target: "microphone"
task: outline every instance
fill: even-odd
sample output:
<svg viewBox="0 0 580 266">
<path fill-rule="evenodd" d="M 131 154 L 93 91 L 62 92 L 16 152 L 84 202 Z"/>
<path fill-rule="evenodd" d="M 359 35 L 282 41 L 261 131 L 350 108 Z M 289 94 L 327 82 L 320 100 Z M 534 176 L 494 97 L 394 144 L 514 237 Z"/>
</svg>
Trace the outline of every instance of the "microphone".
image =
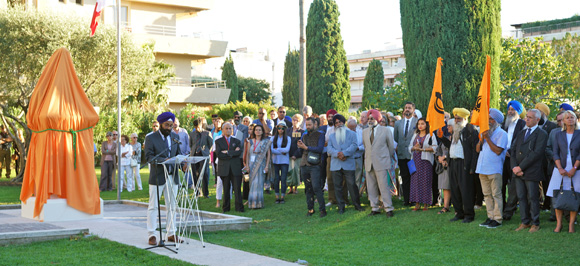
<svg viewBox="0 0 580 266">
<path fill-rule="evenodd" d="M 173 138 L 172 137 L 173 142 L 178 144 L 179 145 L 183 144 L 182 143 L 179 139 Z"/>
</svg>

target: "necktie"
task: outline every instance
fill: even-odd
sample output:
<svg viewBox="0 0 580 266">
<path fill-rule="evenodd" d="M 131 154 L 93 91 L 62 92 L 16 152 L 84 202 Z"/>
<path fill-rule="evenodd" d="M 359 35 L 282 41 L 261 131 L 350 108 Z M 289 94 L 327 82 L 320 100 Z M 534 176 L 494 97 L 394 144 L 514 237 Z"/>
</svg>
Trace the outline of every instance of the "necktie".
<svg viewBox="0 0 580 266">
<path fill-rule="evenodd" d="M 372 144 L 374 140 L 374 131 L 375 127 L 373 126 L 371 130 L 370 139 L 370 143 Z"/>
<path fill-rule="evenodd" d="M 404 132 L 404 136 L 407 137 L 408 133 L 409 124 L 410 120 L 407 120 L 406 123 Z"/>
<path fill-rule="evenodd" d="M 524 141 L 526 141 L 529 136 L 531 132 L 531 128 L 528 128 L 524 138 Z"/>
</svg>

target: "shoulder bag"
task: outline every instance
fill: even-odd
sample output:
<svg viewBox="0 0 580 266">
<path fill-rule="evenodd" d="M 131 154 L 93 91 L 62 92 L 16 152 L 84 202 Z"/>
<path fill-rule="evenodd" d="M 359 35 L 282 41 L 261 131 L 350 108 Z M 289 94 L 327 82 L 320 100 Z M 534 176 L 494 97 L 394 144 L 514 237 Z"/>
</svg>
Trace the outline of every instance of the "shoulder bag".
<svg viewBox="0 0 580 266">
<path fill-rule="evenodd" d="M 577 211 L 580 205 L 580 193 L 574 191 L 574 185 L 571 179 L 571 190 L 563 190 L 563 179 L 567 177 L 563 176 L 560 188 L 553 191 L 554 200 L 554 208 L 556 209 L 570 211 Z"/>
</svg>

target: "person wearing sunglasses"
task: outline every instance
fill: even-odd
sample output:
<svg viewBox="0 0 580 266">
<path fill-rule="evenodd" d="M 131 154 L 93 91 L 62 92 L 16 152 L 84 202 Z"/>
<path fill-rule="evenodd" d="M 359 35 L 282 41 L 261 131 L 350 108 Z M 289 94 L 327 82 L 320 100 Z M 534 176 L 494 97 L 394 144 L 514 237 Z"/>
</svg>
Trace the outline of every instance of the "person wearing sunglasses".
<svg viewBox="0 0 580 266">
<path fill-rule="evenodd" d="M 287 112 L 286 111 L 286 107 L 284 106 L 280 106 L 279 108 L 278 106 L 277 116 L 278 114 L 277 118 L 274 119 L 274 124 L 278 125 L 280 122 L 284 122 L 287 128 L 291 128 L 292 126 L 292 122 L 290 118 L 286 116 Z M 274 134 L 276 133 L 275 131 Z"/>
<path fill-rule="evenodd" d="M 286 203 L 284 198 L 286 194 L 287 184 L 287 176 L 289 164 L 289 155 L 290 147 L 292 142 L 290 137 L 287 134 L 287 127 L 285 121 L 279 121 L 276 127 L 276 130 L 272 139 L 271 151 L 272 153 L 272 160 L 274 172 L 274 177 L 273 184 L 275 192 L 276 198 L 276 203 Z"/>
</svg>

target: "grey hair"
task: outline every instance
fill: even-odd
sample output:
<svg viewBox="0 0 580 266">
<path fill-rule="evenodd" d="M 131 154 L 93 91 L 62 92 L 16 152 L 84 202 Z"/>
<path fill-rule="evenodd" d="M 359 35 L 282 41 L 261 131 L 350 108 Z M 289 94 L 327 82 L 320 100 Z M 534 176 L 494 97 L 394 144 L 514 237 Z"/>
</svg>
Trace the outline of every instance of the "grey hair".
<svg viewBox="0 0 580 266">
<path fill-rule="evenodd" d="M 538 119 L 541 119 L 542 115 L 542 113 L 537 109 L 532 109 L 527 112 L 533 112 L 535 113 L 535 117 Z"/>
<path fill-rule="evenodd" d="M 130 136 L 131 138 L 136 137 L 138 137 L 137 133 L 132 133 Z"/>
<path fill-rule="evenodd" d="M 222 124 L 222 129 L 227 125 L 228 125 L 233 128 L 233 125 L 229 122 L 224 122 L 226 123 Z"/>
<path fill-rule="evenodd" d="M 309 106 L 307 105 L 303 107 L 302 112 L 303 113 L 312 114 L 312 108 Z"/>
<path fill-rule="evenodd" d="M 567 110 L 563 112 L 563 116 L 562 120 L 563 120 L 568 116 L 572 115 L 577 122 L 575 126 L 575 129 L 579 129 L 580 125 L 578 124 L 578 120 L 577 116 L 573 111 Z M 567 127 L 564 121 L 562 121 L 562 127 L 562 131 L 564 131 L 568 128 Z"/>
<path fill-rule="evenodd" d="M 349 118 L 347 122 L 347 125 L 350 125 L 351 123 L 357 125 L 357 120 L 354 118 Z"/>
<path fill-rule="evenodd" d="M 246 119 L 247 117 L 250 121 L 251 123 L 252 119 L 250 116 L 245 116 L 242 120 Z"/>
</svg>

